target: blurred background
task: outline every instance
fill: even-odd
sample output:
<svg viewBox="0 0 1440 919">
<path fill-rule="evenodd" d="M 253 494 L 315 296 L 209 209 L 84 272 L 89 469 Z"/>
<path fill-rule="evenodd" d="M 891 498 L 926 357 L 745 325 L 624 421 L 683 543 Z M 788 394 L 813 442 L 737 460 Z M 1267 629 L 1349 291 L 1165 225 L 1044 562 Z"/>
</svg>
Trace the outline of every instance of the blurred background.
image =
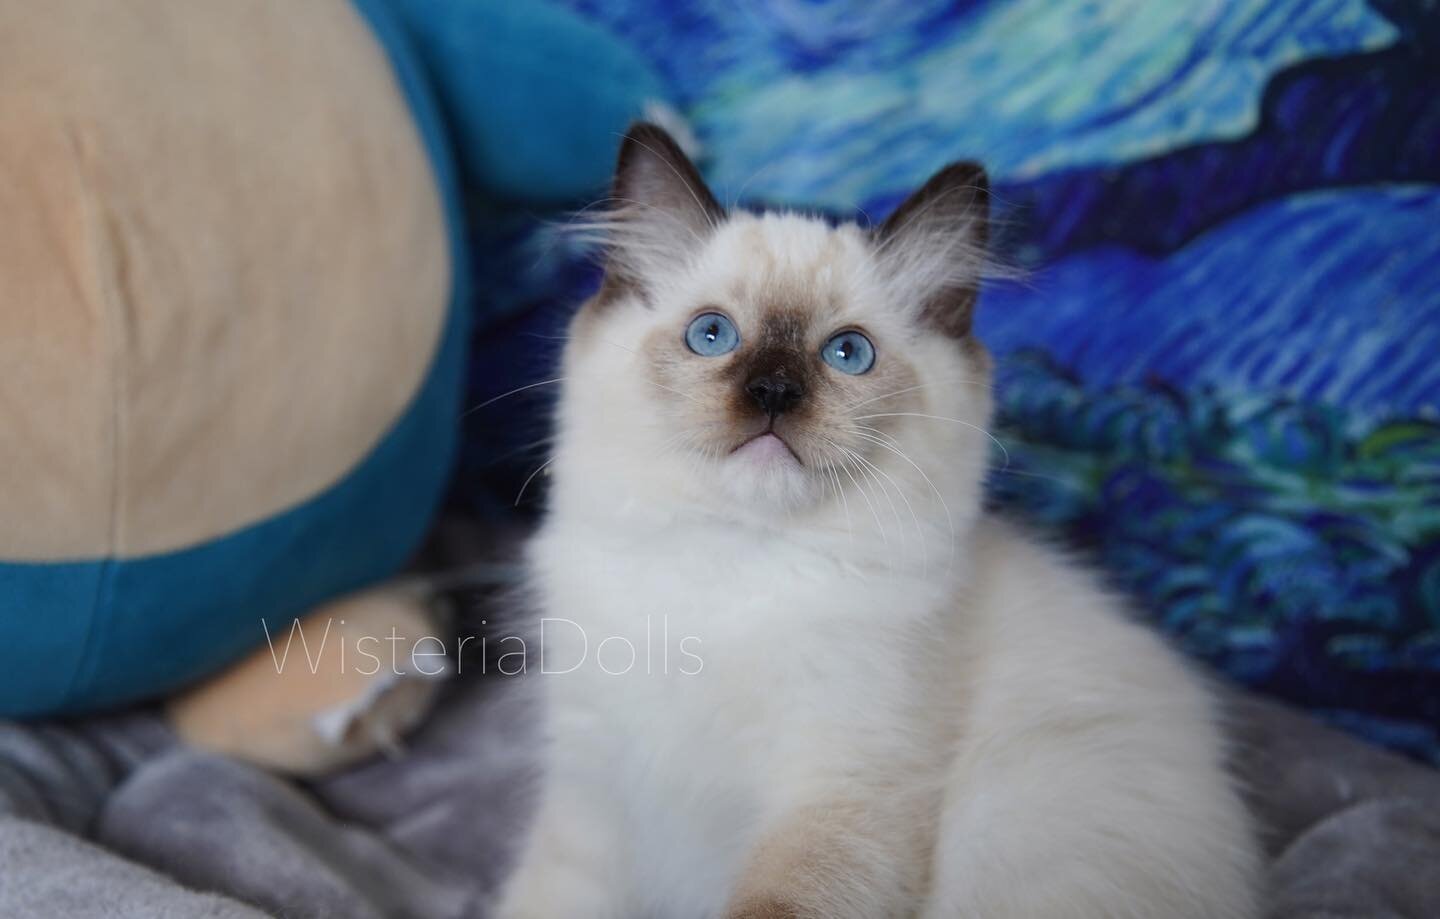
<svg viewBox="0 0 1440 919">
<path fill-rule="evenodd" d="M 981 159 L 994 181 L 999 258 L 1025 274 L 986 289 L 977 316 L 978 336 L 999 357 L 999 420 L 991 499 L 1082 547 L 1183 648 L 1243 683 L 1301 704 L 1335 724 L 1440 764 L 1440 6 L 1419 0 L 1239 0 L 1197 3 L 974 0 L 959 2 L 569 0 L 562 6 L 634 51 L 697 137 L 703 170 L 723 202 L 794 206 L 876 222 L 932 170 L 955 158 Z M 479 310 L 466 400 L 472 409 L 517 386 L 550 379 L 568 312 L 595 287 L 596 273 L 555 228 L 563 212 L 502 204 L 503 192 L 471 183 Z M 546 385 L 468 413 L 452 503 L 476 512 L 542 506 L 544 453 Z"/>
</svg>

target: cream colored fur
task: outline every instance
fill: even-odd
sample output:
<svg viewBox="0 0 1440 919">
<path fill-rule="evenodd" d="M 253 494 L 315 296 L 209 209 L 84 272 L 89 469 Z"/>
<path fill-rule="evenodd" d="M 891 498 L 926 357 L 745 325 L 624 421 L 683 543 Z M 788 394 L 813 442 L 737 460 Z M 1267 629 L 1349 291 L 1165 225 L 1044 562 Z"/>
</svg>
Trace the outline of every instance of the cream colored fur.
<svg viewBox="0 0 1440 919">
<path fill-rule="evenodd" d="M 619 183 L 637 220 L 649 204 L 696 233 L 652 233 L 646 245 L 674 250 L 630 257 L 657 271 L 588 304 L 576 320 L 564 367 L 550 512 L 529 553 L 535 593 L 546 628 L 542 660 L 531 643 L 531 683 L 543 694 L 550 738 L 537 818 L 497 913 L 502 919 L 637 919 L 637 917 L 923 917 L 923 919 L 1250 919 L 1257 915 L 1257 849 L 1223 765 L 1223 742 L 1203 683 L 1082 570 L 980 509 L 980 483 L 991 442 L 988 357 L 972 342 L 935 333 L 921 318 L 913 279 L 928 270 L 910 249 L 907 277 L 896 277 L 888 253 L 858 230 L 791 215 L 700 220 L 656 186 L 670 183 L 664 150 L 630 169 L 657 168 L 646 182 Z M 776 314 L 803 316 L 814 413 L 784 430 L 799 461 L 757 460 L 726 446 L 749 432 L 724 364 L 745 359 Z M 736 322 L 742 345 L 731 356 L 703 358 L 683 348 L 685 325 L 698 309 L 720 308 Z M 864 328 L 880 357 L 869 375 L 847 378 L 819 362 L 818 349 L 833 331 Z M 619 635 L 637 649 L 638 663 L 620 676 L 629 655 Z"/>
<path fill-rule="evenodd" d="M 185 0 L 0 0 L 0 521 L 0 559 L 44 562 L 138 557 L 190 548 L 291 509 L 332 485 L 370 453 L 418 393 L 434 358 L 451 299 L 451 268 L 440 195 L 410 109 L 382 49 L 360 12 L 346 0 L 248 0 L 238 3 Z"/>
</svg>

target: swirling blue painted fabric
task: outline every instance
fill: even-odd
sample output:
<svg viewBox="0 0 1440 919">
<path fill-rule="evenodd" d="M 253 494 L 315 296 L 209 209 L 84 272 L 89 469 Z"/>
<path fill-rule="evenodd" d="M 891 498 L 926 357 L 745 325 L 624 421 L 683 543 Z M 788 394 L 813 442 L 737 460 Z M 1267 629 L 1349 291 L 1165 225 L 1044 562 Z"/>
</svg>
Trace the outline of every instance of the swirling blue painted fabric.
<svg viewBox="0 0 1440 919">
<path fill-rule="evenodd" d="M 981 300 L 978 331 L 1000 358 L 1000 430 L 1010 461 L 992 476 L 993 499 L 1085 546 L 1183 647 L 1247 684 L 1286 697 L 1370 738 L 1440 764 L 1440 64 L 1440 22 L 1421 0 L 1241 0 L 1218 4 L 1153 3 L 1148 0 L 723 0 L 567 0 L 569 5 L 635 44 L 669 77 L 706 148 L 705 168 L 722 200 L 769 201 L 880 217 L 937 165 L 962 156 L 984 160 L 995 179 L 1002 254 L 1029 270 L 1024 283 L 992 285 Z M 552 357 L 559 319 L 595 279 L 574 253 L 521 219 L 491 224 L 482 255 L 505 286 L 486 280 L 512 324 L 477 343 L 488 373 L 534 373 Z M 466 479 L 513 487 L 535 464 L 501 456 L 490 422 L 469 453 Z M 512 447 L 539 435 L 514 418 Z"/>
</svg>

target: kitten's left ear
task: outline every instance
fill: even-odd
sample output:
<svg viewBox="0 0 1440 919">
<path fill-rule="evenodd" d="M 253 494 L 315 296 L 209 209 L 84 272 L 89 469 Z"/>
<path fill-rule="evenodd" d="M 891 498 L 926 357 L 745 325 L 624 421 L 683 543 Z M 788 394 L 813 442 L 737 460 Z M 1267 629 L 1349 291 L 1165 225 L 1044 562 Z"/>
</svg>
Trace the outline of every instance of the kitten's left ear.
<svg viewBox="0 0 1440 919">
<path fill-rule="evenodd" d="M 964 160 L 944 167 L 905 200 L 875 232 L 877 257 L 904 299 L 918 305 L 925 320 L 957 339 L 969 334 L 989 236 L 989 182 L 980 164 Z"/>
</svg>

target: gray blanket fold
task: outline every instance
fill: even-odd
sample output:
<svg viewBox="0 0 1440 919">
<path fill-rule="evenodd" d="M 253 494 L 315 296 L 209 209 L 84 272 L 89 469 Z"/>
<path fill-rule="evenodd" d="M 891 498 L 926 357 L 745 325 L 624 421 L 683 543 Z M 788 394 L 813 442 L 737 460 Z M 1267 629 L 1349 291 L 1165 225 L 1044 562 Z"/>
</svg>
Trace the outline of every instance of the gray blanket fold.
<svg viewBox="0 0 1440 919">
<path fill-rule="evenodd" d="M 268 915 L 299 919 L 468 919 L 481 916 L 525 815 L 524 799 L 533 774 L 531 722 L 516 682 L 488 677 L 457 682 L 400 759 L 375 761 L 304 788 L 241 764 L 177 747 L 154 714 L 137 714 L 64 727 L 0 725 L 0 913 L 6 919 L 123 917 L 247 919 Z M 1276 704 L 1237 695 L 1231 707 L 1238 767 L 1272 854 L 1273 911 L 1275 918 L 1427 919 L 1440 914 L 1440 774 L 1370 748 Z"/>
<path fill-rule="evenodd" d="M 10 919 L 74 917 L 78 919 L 264 919 L 266 913 L 227 897 L 190 891 L 163 875 L 119 857 L 62 830 L 15 817 L 0 818 L 0 915 Z"/>
</svg>

